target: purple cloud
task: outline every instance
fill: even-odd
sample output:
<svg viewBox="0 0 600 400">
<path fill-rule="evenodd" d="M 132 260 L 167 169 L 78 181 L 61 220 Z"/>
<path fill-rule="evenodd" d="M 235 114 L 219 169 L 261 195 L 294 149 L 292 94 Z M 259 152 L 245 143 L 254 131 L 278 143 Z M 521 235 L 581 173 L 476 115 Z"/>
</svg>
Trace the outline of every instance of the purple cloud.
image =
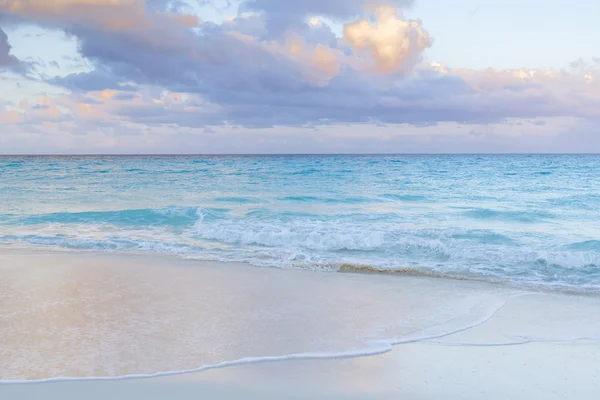
<svg viewBox="0 0 600 400">
<path fill-rule="evenodd" d="M 45 119 L 109 126 L 127 123 L 158 127 L 165 125 L 212 130 L 222 126 L 242 126 L 247 128 L 344 126 L 350 124 L 388 125 L 407 124 L 420 128 L 447 123 L 472 124 L 499 124 L 510 118 L 525 119 L 564 117 L 592 120 L 600 117 L 600 92 L 597 82 L 597 67 L 576 63 L 574 73 L 520 70 L 494 70 L 478 71 L 454 69 L 435 64 L 421 64 L 421 55 L 433 42 L 419 21 L 408 21 L 389 6 L 378 8 L 375 16 L 363 16 L 363 0 L 310 0 L 294 2 L 275 0 L 250 0 L 243 2 L 240 9 L 257 13 L 240 15 L 221 24 L 207 22 L 197 25 L 195 17 L 180 12 L 188 12 L 183 3 L 157 2 L 150 8 L 141 0 L 94 1 L 66 0 L 52 8 L 43 0 L 32 0 L 29 7 L 17 13 L 3 10 L 9 18 L 63 30 L 76 39 L 80 54 L 94 66 L 92 71 L 54 78 L 50 83 L 72 90 L 70 97 L 51 107 L 30 107 L 25 113 L 27 121 L 39 122 Z M 347 21 L 344 38 L 338 38 L 324 22 L 307 23 L 313 15 Z M 0 66 L 10 49 L 0 30 Z M 469 140 L 482 137 L 481 130 L 474 130 Z M 396 6 L 408 6 L 410 1 L 389 2 Z M 106 92 L 100 100 L 94 98 L 95 92 Z M 286 34 L 273 35 L 275 28 Z M 544 126 L 541 120 L 530 125 Z M 377 25 L 384 18 L 385 28 Z"/>
<path fill-rule="evenodd" d="M 362 15 L 366 5 L 369 4 L 364 0 L 314 0 L 292 1 L 266 0 L 246 0 L 241 3 L 239 7 L 241 11 L 252 11 L 261 12 L 265 15 L 266 27 L 271 37 L 277 37 L 289 31 L 303 31 L 305 27 L 305 21 L 309 18 L 315 16 L 321 16 L 344 21 Z M 414 0 L 385 0 L 377 3 L 392 5 L 396 7 L 405 7 L 413 4 Z"/>
<path fill-rule="evenodd" d="M 19 60 L 15 57 L 10 54 L 11 47 L 8 42 L 8 38 L 6 34 L 0 26 L 0 68 L 7 67 L 13 67 L 19 65 Z"/>
</svg>

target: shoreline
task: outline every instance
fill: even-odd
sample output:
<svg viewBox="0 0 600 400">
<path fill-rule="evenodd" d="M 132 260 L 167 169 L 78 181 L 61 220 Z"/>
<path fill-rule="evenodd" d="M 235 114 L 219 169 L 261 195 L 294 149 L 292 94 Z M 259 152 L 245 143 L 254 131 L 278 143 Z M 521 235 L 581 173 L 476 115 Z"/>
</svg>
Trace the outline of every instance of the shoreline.
<svg viewBox="0 0 600 400">
<path fill-rule="evenodd" d="M 233 265 L 262 269 L 300 271 L 319 273 L 350 275 L 377 275 L 393 277 L 411 277 L 455 281 L 478 282 L 489 285 L 496 285 L 511 290 L 536 293 L 600 297 L 600 289 L 592 288 L 577 288 L 559 285 L 549 286 L 510 281 L 495 277 L 471 276 L 439 272 L 433 270 L 421 269 L 419 267 L 389 268 L 378 267 L 366 264 L 351 264 L 342 262 L 334 264 L 327 264 L 328 269 L 321 265 L 316 268 L 305 266 L 292 267 L 288 266 L 282 267 L 256 264 L 246 261 L 232 261 L 216 259 L 201 259 L 190 257 L 184 257 L 174 253 L 151 250 L 114 250 L 74 249 L 51 246 L 43 246 L 27 244 L 16 245 L 0 243 L 0 249 L 10 254 L 29 254 L 33 255 L 41 253 L 107 256 L 140 257 L 148 257 L 164 259 L 167 263 L 180 261 L 197 263 L 200 267 L 207 264 L 217 264 L 222 266 Z"/>
<path fill-rule="evenodd" d="M 429 365 L 443 364 L 451 375 L 457 373 L 444 357 L 449 354 L 467 354 L 485 370 L 485 365 L 500 365 L 507 356 L 513 361 L 502 368 L 519 369 L 527 359 L 544 359 L 546 353 L 558 352 L 556 365 L 544 365 L 546 376 L 554 376 L 566 367 L 574 370 L 567 375 L 600 376 L 600 367 L 581 361 L 600 348 L 600 323 L 590 322 L 586 317 L 600 310 L 600 299 L 594 296 L 517 290 L 500 284 L 400 275 L 390 280 L 390 275 L 342 273 L 317 274 L 313 271 L 249 267 L 245 264 L 191 261 L 172 256 L 35 250 L 3 252 L 0 256 L 0 287 L 20 285 L 15 293 L 25 293 L 34 284 L 50 301 L 57 288 L 49 283 L 73 279 L 67 286 L 75 303 L 50 309 L 55 315 L 73 319 L 72 311 L 84 306 L 83 320 L 68 323 L 100 341 L 89 343 L 116 354 L 113 341 L 104 342 L 104 336 L 114 334 L 109 330 L 95 332 L 98 321 L 87 322 L 87 318 L 105 318 L 98 309 L 109 316 L 108 323 L 115 318 L 133 318 L 140 322 L 114 337 L 120 340 L 127 335 L 135 335 L 123 348 L 157 334 L 166 334 L 160 326 L 176 326 L 179 331 L 150 344 L 168 343 L 183 361 L 186 351 L 177 344 L 204 343 L 206 339 L 194 342 L 197 328 L 208 326 L 187 321 L 193 314 L 215 320 L 214 341 L 207 346 L 208 354 L 221 347 L 224 358 L 232 343 L 238 343 L 240 353 L 249 352 L 246 356 L 167 372 L 98 377 L 58 377 L 39 380 L 0 380 L 0 390 L 10 398 L 36 398 L 41 387 L 57 398 L 74 398 L 78 388 L 98 390 L 106 398 L 129 389 L 139 394 L 158 384 L 173 384 L 180 389 L 187 385 L 196 395 L 212 391 L 210 377 L 232 377 L 218 393 L 236 392 L 247 374 L 257 379 L 246 384 L 263 397 L 273 389 L 269 376 L 274 370 L 293 371 L 301 365 L 309 366 L 296 378 L 304 382 L 306 399 L 313 388 L 320 398 L 355 398 L 349 387 L 353 379 L 310 385 L 329 365 L 348 370 L 347 375 L 355 377 L 372 373 L 371 363 L 382 359 L 381 381 L 356 398 L 368 398 L 378 390 L 391 391 L 395 380 L 410 372 L 397 364 L 423 362 Z M 29 314 L 8 314 L 6 308 L 25 306 L 3 292 L 1 318 L 24 318 Z M 204 290 L 213 290 L 195 303 L 185 303 L 197 296 L 200 284 Z M 408 361 L 401 356 L 408 350 L 425 359 Z M 251 356 L 255 349 L 271 349 L 272 356 Z M 103 298 L 109 289 L 116 292 L 117 305 Z M 162 319 L 182 312 L 178 326 Z M 148 318 L 157 318 L 152 325 L 144 326 L 143 335 L 135 332 Z M 321 346 L 341 346 L 339 351 L 310 350 Z M 306 351 L 285 353 L 289 342 Z M 581 389 L 598 390 L 599 377 Z M 91 290 L 102 295 L 80 300 L 80 295 Z M 417 381 L 436 374 L 432 371 L 420 371 Z M 539 381 L 551 386 L 556 383 L 543 376 L 538 376 Z M 223 334 L 232 330 L 234 336 L 220 344 Z M 240 302 L 254 304 L 247 311 L 239 309 Z M 119 314 L 123 304 L 131 304 L 126 314 Z M 101 360 L 113 361 L 100 353 L 91 353 Z M 8 355 L 8 364 L 15 366 L 18 359 Z M 245 346 L 248 334 L 253 337 L 248 350 Z M 144 307 L 159 304 L 158 309 L 147 311 Z M 347 351 L 351 346 L 362 347 L 362 351 Z M 227 310 L 233 316 L 219 314 L 217 310 Z M 292 385 L 294 372 L 290 372 L 288 385 Z M 527 391 L 528 383 L 523 381 L 520 388 Z M 26 322 L 38 327 L 36 318 Z M 252 316 L 245 324 L 237 320 Z M 52 347 L 58 338 L 45 343 Z M 502 382 L 495 382 L 500 394 Z M 15 331 L 4 337 L 14 339 Z M 182 342 L 180 335 L 191 333 Z M 8 371 L 0 367 L 0 377 Z M 380 398 L 393 398 L 387 392 Z M 77 341 L 79 333 L 69 338 Z M 213 293 L 223 296 L 214 300 Z M 47 354 L 58 354 L 51 348 Z M 357 299 L 347 298 L 349 292 Z M 527 368 L 521 372 L 536 372 Z M 30 267 L 35 273 L 27 275 Z M 468 376 L 458 374 L 459 380 Z"/>
</svg>

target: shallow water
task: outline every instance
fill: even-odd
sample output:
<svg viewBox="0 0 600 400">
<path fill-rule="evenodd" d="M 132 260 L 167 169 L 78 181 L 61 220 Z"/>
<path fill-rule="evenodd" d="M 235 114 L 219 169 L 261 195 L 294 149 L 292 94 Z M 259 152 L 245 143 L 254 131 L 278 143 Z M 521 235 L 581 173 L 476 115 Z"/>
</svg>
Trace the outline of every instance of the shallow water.
<svg viewBox="0 0 600 400">
<path fill-rule="evenodd" d="M 201 260 L 241 261 L 263 266 L 336 270 L 344 264 L 346 269 L 404 271 L 498 281 L 537 287 L 599 291 L 600 283 L 600 155 L 409 155 L 401 156 L 274 156 L 0 157 L 0 244 L 11 246 L 39 246 L 82 250 L 163 252 Z"/>
</svg>

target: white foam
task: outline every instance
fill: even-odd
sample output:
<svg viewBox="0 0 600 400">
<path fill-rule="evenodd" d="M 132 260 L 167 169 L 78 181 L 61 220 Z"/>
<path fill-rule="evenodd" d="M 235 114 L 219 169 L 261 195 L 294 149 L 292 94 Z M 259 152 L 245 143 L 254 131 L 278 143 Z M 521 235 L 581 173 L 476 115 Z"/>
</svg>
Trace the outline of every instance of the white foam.
<svg viewBox="0 0 600 400">
<path fill-rule="evenodd" d="M 273 362 L 278 362 L 294 360 L 321 360 L 351 358 L 376 355 L 385 353 L 392 350 L 391 346 L 386 348 L 334 354 L 320 353 L 312 353 L 294 354 L 282 356 L 250 357 L 240 359 L 232 361 L 225 361 L 217 364 L 205 365 L 195 369 L 162 372 L 150 374 L 135 374 L 111 377 L 61 377 L 33 380 L 0 380 L 0 385 L 7 384 L 27 384 L 56 382 L 73 381 L 111 381 L 137 379 L 144 379 L 185 374 L 194 373 L 215 369 L 251 364 Z"/>
<path fill-rule="evenodd" d="M 358 226 L 340 226 L 338 221 L 326 222 L 321 221 L 301 220 L 291 222 L 275 221 L 241 220 L 223 220 L 216 223 L 207 223 L 201 217 L 195 225 L 192 232 L 203 239 L 216 240 L 231 244 L 258 245 L 273 247 L 293 248 L 297 247 L 301 248 L 326 251 L 345 250 L 352 250 L 371 251 L 381 249 L 385 242 L 385 232 L 377 229 L 366 232 Z"/>
</svg>

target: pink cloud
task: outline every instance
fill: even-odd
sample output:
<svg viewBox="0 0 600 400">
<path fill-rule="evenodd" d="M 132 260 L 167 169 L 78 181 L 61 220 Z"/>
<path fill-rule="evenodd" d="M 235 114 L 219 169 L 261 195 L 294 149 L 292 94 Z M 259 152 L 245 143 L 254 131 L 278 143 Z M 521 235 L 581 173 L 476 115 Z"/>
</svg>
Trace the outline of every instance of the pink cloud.
<svg viewBox="0 0 600 400">
<path fill-rule="evenodd" d="M 423 28 L 420 21 L 404 19 L 400 14 L 398 8 L 388 5 L 373 6 L 375 19 L 373 23 L 367 19 L 360 19 L 355 22 L 349 23 L 344 26 L 344 35 L 343 39 L 349 43 L 356 52 L 366 52 L 369 56 L 374 70 L 381 73 L 393 73 L 403 70 L 410 70 L 418 61 L 423 51 L 432 45 L 432 40 L 427 32 Z"/>
</svg>

